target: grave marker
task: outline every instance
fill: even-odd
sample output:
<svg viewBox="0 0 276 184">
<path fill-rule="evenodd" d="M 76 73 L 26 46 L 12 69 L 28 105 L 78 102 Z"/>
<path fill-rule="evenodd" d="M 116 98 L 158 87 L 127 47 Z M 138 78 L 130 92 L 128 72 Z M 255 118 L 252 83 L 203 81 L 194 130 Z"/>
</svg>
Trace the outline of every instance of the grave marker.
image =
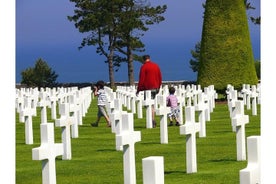
<svg viewBox="0 0 276 184">
<path fill-rule="evenodd" d="M 180 134 L 182 135 L 186 135 L 186 165 L 187 173 L 193 173 L 197 172 L 197 167 L 196 141 L 196 133 L 199 132 L 200 124 L 195 122 L 195 110 L 194 106 L 189 106 L 185 108 L 185 124 L 180 126 Z"/>
<path fill-rule="evenodd" d="M 156 114 L 160 116 L 160 140 L 161 144 L 167 144 L 168 142 L 168 132 L 167 121 L 168 115 L 171 111 L 170 112 L 170 107 L 167 107 L 166 104 L 166 97 L 163 95 L 159 96 L 157 96 L 157 101 L 159 104 L 160 105 L 158 109 L 156 109 Z"/>
<path fill-rule="evenodd" d="M 257 114 L 257 99 L 258 95 L 257 90 L 255 85 L 252 86 L 251 95 L 250 93 L 252 100 L 252 115 L 256 116 Z"/>
<path fill-rule="evenodd" d="M 238 100 L 235 104 L 235 109 L 233 113 L 233 116 L 231 120 L 232 124 L 232 126 L 236 127 L 236 135 L 237 159 L 238 161 L 245 160 L 246 160 L 246 156 L 245 137 L 245 124 L 249 123 L 249 117 L 248 115 L 244 115 L 244 105 L 243 101 Z"/>
<path fill-rule="evenodd" d="M 118 135 L 116 135 L 116 147 L 118 148 L 122 146 L 123 146 L 123 155 L 124 175 L 124 183 L 127 184 L 136 184 L 136 177 L 135 156 L 135 149 L 134 144 L 137 142 L 141 141 L 141 132 L 139 131 L 134 131 L 133 126 L 133 115 L 132 113 L 122 114 L 122 132 Z"/>
<path fill-rule="evenodd" d="M 56 103 L 58 100 L 57 96 L 56 95 L 56 88 L 54 88 L 50 90 L 50 94 L 49 98 L 51 105 L 51 117 L 54 121 L 56 118 Z"/>
<path fill-rule="evenodd" d="M 142 159 L 143 177 L 143 184 L 164 184 L 164 158 L 161 156 L 149 156 L 151 157 L 144 158 Z"/>
<path fill-rule="evenodd" d="M 151 99 L 151 92 L 152 91 L 149 90 L 145 91 L 145 100 L 143 102 L 143 106 L 146 106 L 146 128 L 153 128 L 152 110 L 152 107 L 154 104 L 155 103 L 153 99 Z"/>
<path fill-rule="evenodd" d="M 55 120 L 55 123 L 56 127 L 61 127 L 62 129 L 62 134 L 63 152 L 62 159 L 65 160 L 71 160 L 72 156 L 71 151 L 71 138 L 70 133 L 71 129 L 70 128 L 73 124 L 73 119 L 74 118 L 70 117 L 69 108 L 69 104 L 67 103 L 62 103 L 64 104 L 60 104 L 60 112 L 61 116 L 60 118 Z"/>
<path fill-rule="evenodd" d="M 35 160 L 42 160 L 42 183 L 45 184 L 56 184 L 56 173 L 55 158 L 58 156 L 63 154 L 63 147 L 62 143 L 54 143 L 54 127 L 53 123 L 42 123 L 41 125 L 40 123 L 41 139 L 41 143 L 40 147 L 34 148 L 32 150 L 32 159 Z"/>
<path fill-rule="evenodd" d="M 261 140 L 260 136 L 251 136 L 247 138 L 248 162 L 247 167 L 244 169 L 240 170 L 239 175 L 240 173 L 240 184 L 253 184 L 260 183 L 260 161 L 261 145 Z"/>
<path fill-rule="evenodd" d="M 80 110 L 79 110 L 80 108 L 78 104 L 76 103 L 76 99 L 75 95 L 70 95 L 69 98 L 69 112 L 72 113 L 73 113 L 71 117 L 73 118 L 73 125 L 71 127 L 72 135 L 71 133 L 72 138 L 78 138 L 79 134 L 78 133 L 78 126 L 80 119 L 81 117 L 82 119 L 81 113 L 80 115 Z"/>
<path fill-rule="evenodd" d="M 42 91 L 42 92 L 39 93 L 40 100 L 37 105 L 39 107 L 41 107 L 41 122 L 42 124 L 47 123 L 47 107 L 49 103 L 46 98 L 47 98 L 47 94 L 46 93 Z"/>
<path fill-rule="evenodd" d="M 21 111 L 20 113 L 23 118 L 24 118 L 25 128 L 25 143 L 28 144 L 33 144 L 33 136 L 32 115 L 33 117 L 36 113 L 36 109 L 32 108 L 31 105 L 31 99 L 28 97 L 24 97 L 24 106 L 25 106 Z"/>
<path fill-rule="evenodd" d="M 110 116 L 111 126 L 112 128 L 112 132 L 118 134 L 121 132 L 122 128 L 122 114 L 126 114 L 127 112 L 122 110 L 122 108 L 121 101 L 119 99 L 115 99 L 114 102 L 114 110 L 112 114 Z"/>
<path fill-rule="evenodd" d="M 209 108 L 208 103 L 205 103 L 204 98 L 204 94 L 201 92 L 199 92 L 198 95 L 198 102 L 195 106 L 195 110 L 198 111 L 199 111 L 199 120 L 200 126 L 199 137 L 206 137 L 206 121 L 205 116 L 206 118 L 206 113 L 210 112 L 209 111 Z"/>
<path fill-rule="evenodd" d="M 136 98 L 137 104 L 137 118 L 142 119 L 143 117 L 142 105 L 143 99 L 144 98 L 141 94 L 143 93 L 139 93 L 136 97 L 135 100 Z"/>
</svg>

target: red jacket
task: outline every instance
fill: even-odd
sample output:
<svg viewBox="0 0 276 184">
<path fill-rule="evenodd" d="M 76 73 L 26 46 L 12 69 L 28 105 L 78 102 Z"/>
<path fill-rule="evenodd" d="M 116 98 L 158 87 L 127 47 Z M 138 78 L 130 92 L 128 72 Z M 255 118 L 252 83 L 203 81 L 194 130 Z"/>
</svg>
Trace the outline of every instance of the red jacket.
<svg viewBox="0 0 276 184">
<path fill-rule="evenodd" d="M 151 61 L 147 61 L 149 62 L 145 62 L 141 67 L 139 76 L 139 80 L 138 85 L 137 92 L 146 90 L 155 89 L 159 89 L 162 83 L 162 77 L 161 72 L 159 66 L 155 63 Z"/>
</svg>

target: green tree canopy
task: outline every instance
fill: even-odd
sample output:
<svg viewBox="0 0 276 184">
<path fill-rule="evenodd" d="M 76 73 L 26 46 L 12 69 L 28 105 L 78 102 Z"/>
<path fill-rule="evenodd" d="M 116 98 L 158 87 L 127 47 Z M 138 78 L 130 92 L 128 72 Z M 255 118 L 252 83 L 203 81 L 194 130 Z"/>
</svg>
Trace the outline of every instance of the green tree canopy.
<svg viewBox="0 0 276 184">
<path fill-rule="evenodd" d="M 141 36 L 143 36 L 142 32 L 149 30 L 146 26 L 165 20 L 160 14 L 164 13 L 166 9 L 165 4 L 163 7 L 159 6 L 155 7 L 156 8 L 151 7 L 147 1 L 141 0 L 92 0 L 69 0 L 75 4 L 74 16 L 68 16 L 69 21 L 75 22 L 75 27 L 82 33 L 89 33 L 83 40 L 79 48 L 86 46 L 92 45 L 97 47 L 97 53 L 105 57 L 108 64 L 109 72 L 109 78 L 112 88 L 114 85 L 114 66 L 119 67 L 121 62 L 128 62 L 129 77 L 130 83 L 133 83 L 133 68 L 132 64 L 133 58 L 137 58 L 133 55 L 133 51 L 144 51 L 144 45 L 140 39 Z"/>
<path fill-rule="evenodd" d="M 254 60 L 247 19 L 244 1 L 240 0 L 207 0 L 205 8 L 203 28 L 200 53 L 200 62 L 198 74 L 198 83 L 204 87 L 209 85 L 214 84 L 216 89 L 221 91 L 226 88 L 227 84 L 231 84 L 238 88 L 242 86 L 242 84 L 256 84 L 258 81 L 254 64 Z"/>
<path fill-rule="evenodd" d="M 24 84 L 25 84 L 29 87 L 51 87 L 55 85 L 56 85 L 56 80 L 58 76 L 48 65 L 46 61 L 43 61 L 40 57 L 36 62 L 34 67 L 27 68 L 27 69 L 21 72 L 22 79 L 21 83 Z"/>
</svg>

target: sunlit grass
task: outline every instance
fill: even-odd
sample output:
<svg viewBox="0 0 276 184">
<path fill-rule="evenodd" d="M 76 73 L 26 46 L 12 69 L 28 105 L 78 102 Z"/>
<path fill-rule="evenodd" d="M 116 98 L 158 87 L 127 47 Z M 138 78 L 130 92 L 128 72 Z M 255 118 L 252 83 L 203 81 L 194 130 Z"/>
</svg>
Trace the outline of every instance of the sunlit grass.
<svg viewBox="0 0 276 184">
<path fill-rule="evenodd" d="M 200 138 L 197 136 L 197 173 L 189 174 L 186 173 L 186 153 L 185 136 L 179 134 L 179 126 L 168 127 L 169 144 L 160 144 L 160 135 L 159 122 L 157 128 L 151 129 L 145 129 L 145 112 L 143 119 L 137 119 L 135 114 L 134 126 L 136 131 L 141 131 L 141 142 L 135 143 L 136 171 L 137 184 L 142 184 L 142 159 L 149 156 L 164 156 L 165 184 L 187 183 L 192 184 L 214 184 L 225 183 L 234 184 L 239 183 L 239 171 L 247 166 L 247 161 L 237 161 L 236 156 L 236 137 L 234 132 L 232 132 L 231 122 L 226 104 L 216 104 L 214 111 L 211 115 L 211 121 L 206 123 L 206 138 Z M 98 127 L 91 127 L 90 123 L 96 120 L 97 109 L 96 104 L 96 100 L 93 100 L 88 112 L 83 119 L 83 125 L 79 127 L 79 137 L 71 139 L 72 146 L 72 160 L 62 160 L 60 155 L 56 158 L 56 164 L 57 184 L 86 184 L 90 183 L 97 184 L 123 184 L 123 152 L 115 150 L 115 134 L 111 133 L 111 129 L 107 127 L 103 118 Z M 32 160 L 32 148 L 40 146 L 40 132 L 39 128 L 40 120 L 40 113 L 38 109 L 37 117 L 33 117 L 34 145 L 26 145 L 24 135 L 24 123 L 19 123 L 18 118 L 18 114 L 16 114 L 16 183 L 21 184 L 29 183 L 37 184 L 42 183 L 42 174 L 41 161 Z M 251 116 L 251 110 L 245 110 L 246 114 L 250 115 L 250 123 L 246 125 L 246 136 L 256 135 L 260 135 L 260 114 L 258 111 L 258 116 Z M 61 128 L 55 126 L 55 139 L 56 143 L 61 143 Z M 48 119 L 49 123 L 55 121 Z M 50 111 L 48 111 L 48 117 L 50 117 Z"/>
</svg>

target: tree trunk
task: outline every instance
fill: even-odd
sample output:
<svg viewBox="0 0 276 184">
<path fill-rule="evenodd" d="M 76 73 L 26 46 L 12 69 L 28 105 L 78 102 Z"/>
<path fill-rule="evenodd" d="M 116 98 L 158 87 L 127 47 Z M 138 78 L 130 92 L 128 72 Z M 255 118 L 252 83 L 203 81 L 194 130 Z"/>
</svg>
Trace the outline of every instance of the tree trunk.
<svg viewBox="0 0 276 184">
<path fill-rule="evenodd" d="M 115 87 L 114 71 L 113 68 L 113 59 L 114 51 L 115 50 L 111 49 L 108 57 L 108 66 L 109 74 L 110 88 L 114 89 Z"/>
<path fill-rule="evenodd" d="M 133 58 L 132 51 L 130 46 L 128 46 L 127 51 L 128 55 L 127 53 L 128 71 L 129 86 L 130 85 L 134 85 L 134 71 L 133 62 Z"/>
</svg>

